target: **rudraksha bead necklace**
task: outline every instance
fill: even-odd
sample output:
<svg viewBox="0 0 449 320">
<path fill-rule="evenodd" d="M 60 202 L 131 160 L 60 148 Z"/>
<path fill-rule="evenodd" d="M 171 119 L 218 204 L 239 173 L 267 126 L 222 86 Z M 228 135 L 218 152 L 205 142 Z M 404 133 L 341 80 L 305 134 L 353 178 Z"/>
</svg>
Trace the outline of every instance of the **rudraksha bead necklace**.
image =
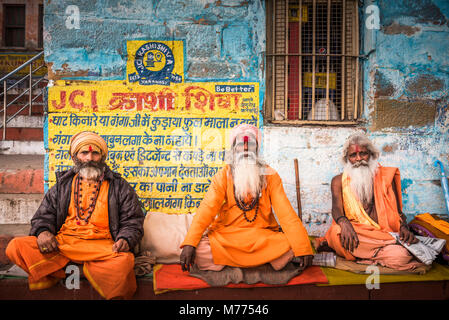
<svg viewBox="0 0 449 320">
<path fill-rule="evenodd" d="M 80 181 L 82 178 L 78 175 L 75 180 L 75 187 L 74 198 L 76 210 L 76 216 L 77 224 L 80 225 L 80 221 L 84 221 L 87 224 L 89 220 L 92 215 L 95 208 L 102 182 L 103 182 L 103 178 L 96 182 L 95 190 L 92 194 L 94 195 L 90 199 L 90 205 L 86 210 L 81 207 L 82 200 L 81 199 L 81 193 L 82 189 L 80 186 Z"/>
<path fill-rule="evenodd" d="M 235 190 L 234 188 L 234 197 L 236 201 L 237 206 L 243 211 L 243 214 L 246 221 L 250 223 L 254 222 L 258 214 L 259 204 L 260 194 L 259 194 L 253 199 L 249 205 L 248 205 L 235 196 Z M 252 219 L 248 219 L 246 212 L 250 211 L 255 208 L 254 207 L 256 208 L 254 217 Z"/>
</svg>

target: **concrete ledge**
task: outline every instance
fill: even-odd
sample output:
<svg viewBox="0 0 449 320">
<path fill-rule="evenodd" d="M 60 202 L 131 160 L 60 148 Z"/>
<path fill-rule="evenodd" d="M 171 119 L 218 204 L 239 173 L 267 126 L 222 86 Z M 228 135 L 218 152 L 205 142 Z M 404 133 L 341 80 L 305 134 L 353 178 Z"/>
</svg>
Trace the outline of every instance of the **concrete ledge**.
<svg viewBox="0 0 449 320">
<path fill-rule="evenodd" d="M 0 141 L 0 154 L 11 155 L 45 155 L 44 142 L 42 141 L 22 141 L 6 140 L 4 141 Z"/>
<path fill-rule="evenodd" d="M 7 128 L 43 128 L 44 121 L 44 117 L 42 116 L 33 116 L 18 115 L 7 124 Z"/>
<path fill-rule="evenodd" d="M 19 236 L 28 235 L 31 228 L 30 222 L 22 224 L 0 224 L 0 240 L 2 236 L 2 235 L 7 236 Z M 4 249 L 0 244 L 0 252 Z"/>
<path fill-rule="evenodd" d="M 5 169 L 43 169 L 45 161 L 45 155 L 4 155 L 0 154 L 0 168 Z"/>
<path fill-rule="evenodd" d="M 44 135 L 43 129 L 41 128 L 16 127 L 7 127 L 6 134 L 6 138 L 7 140 L 16 141 L 43 141 Z M 0 131 L 0 139 L 4 140 L 3 139 L 3 131 Z"/>
<path fill-rule="evenodd" d="M 197 290 L 175 291 L 155 295 L 151 278 L 137 278 L 138 289 L 132 300 L 284 300 L 393 300 L 449 300 L 449 281 L 438 281 L 395 283 L 384 283 L 380 285 L 380 289 L 369 290 L 363 285 L 318 286 L 312 285 L 304 285 L 281 287 L 257 288 L 210 288 Z M 101 296 L 95 291 L 87 280 L 81 278 L 80 289 L 68 290 L 62 281 L 50 289 L 29 291 L 27 279 L 0 279 L 0 299 L 19 300 L 102 300 Z"/>
<path fill-rule="evenodd" d="M 42 201 L 44 194 L 0 194 L 0 224 L 28 224 L 38 208 Z"/>
</svg>

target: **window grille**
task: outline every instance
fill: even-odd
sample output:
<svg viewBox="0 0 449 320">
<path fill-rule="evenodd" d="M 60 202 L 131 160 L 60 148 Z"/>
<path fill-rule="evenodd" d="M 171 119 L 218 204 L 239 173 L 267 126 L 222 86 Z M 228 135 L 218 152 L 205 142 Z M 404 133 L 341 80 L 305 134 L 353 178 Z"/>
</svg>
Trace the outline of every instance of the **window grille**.
<svg viewBox="0 0 449 320">
<path fill-rule="evenodd" d="M 360 81 L 361 77 L 359 60 L 358 9 L 356 0 L 269 0 L 267 4 L 267 48 L 266 73 L 267 85 L 265 107 L 265 118 L 272 123 L 313 124 L 356 124 L 361 114 L 362 98 Z"/>
</svg>

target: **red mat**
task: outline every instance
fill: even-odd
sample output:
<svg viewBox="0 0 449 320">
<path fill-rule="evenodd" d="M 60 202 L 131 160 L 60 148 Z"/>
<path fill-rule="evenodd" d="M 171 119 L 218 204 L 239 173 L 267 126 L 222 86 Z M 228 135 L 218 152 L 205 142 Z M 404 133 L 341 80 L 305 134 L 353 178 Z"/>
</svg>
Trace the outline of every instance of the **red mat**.
<svg viewBox="0 0 449 320">
<path fill-rule="evenodd" d="M 156 294 L 174 290 L 193 290 L 211 287 L 203 280 L 190 276 L 188 272 L 183 272 L 181 268 L 180 264 L 171 264 L 169 265 L 155 265 L 153 272 L 153 280 L 154 290 Z M 327 284 L 328 280 L 326 276 L 318 265 L 309 267 L 299 275 L 291 279 L 287 284 L 281 285 L 270 285 L 262 283 L 257 283 L 252 285 L 244 283 L 233 284 L 233 283 L 227 285 L 226 288 L 243 288 L 266 287 L 274 287 L 295 285 L 308 284 Z"/>
</svg>

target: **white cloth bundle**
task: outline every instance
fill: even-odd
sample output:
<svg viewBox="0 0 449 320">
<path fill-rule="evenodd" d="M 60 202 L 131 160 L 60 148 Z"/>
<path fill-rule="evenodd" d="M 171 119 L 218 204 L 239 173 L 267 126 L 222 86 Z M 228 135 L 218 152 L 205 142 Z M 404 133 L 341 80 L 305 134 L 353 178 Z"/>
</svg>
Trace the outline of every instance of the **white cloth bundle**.
<svg viewBox="0 0 449 320">
<path fill-rule="evenodd" d="M 398 233 L 390 232 L 393 237 L 412 254 L 419 260 L 423 263 L 427 265 L 431 265 L 443 248 L 446 243 L 445 239 L 427 237 L 419 236 L 414 236 L 420 241 L 416 243 L 408 245 L 408 244 L 401 240 Z"/>
<path fill-rule="evenodd" d="M 312 265 L 318 266 L 329 267 L 335 267 L 336 265 L 336 254 L 333 252 L 322 252 L 324 253 L 319 253 L 315 254 L 313 260 Z"/>
</svg>

